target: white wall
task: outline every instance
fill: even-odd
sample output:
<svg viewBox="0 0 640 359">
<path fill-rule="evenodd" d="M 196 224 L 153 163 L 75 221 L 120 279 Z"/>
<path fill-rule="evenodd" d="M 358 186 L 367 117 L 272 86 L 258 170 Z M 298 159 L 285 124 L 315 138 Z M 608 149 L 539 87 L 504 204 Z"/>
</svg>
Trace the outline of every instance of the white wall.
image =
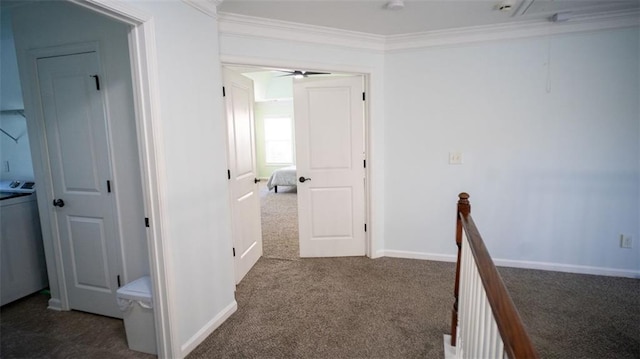
<svg viewBox="0 0 640 359">
<path fill-rule="evenodd" d="M 385 103 L 384 97 L 384 57 L 382 52 L 305 43 L 287 40 L 286 41 L 265 39 L 258 36 L 254 37 L 244 35 L 238 36 L 220 33 L 220 50 L 221 60 L 227 63 L 261 65 L 282 68 L 304 68 L 308 70 L 324 70 L 347 73 L 365 73 L 369 74 L 368 106 L 367 110 L 369 114 L 369 157 L 367 164 L 373 200 L 371 206 L 372 225 L 369 226 L 369 233 L 372 237 L 373 254 L 382 249 L 385 220 L 384 165 L 385 157 L 384 153 L 385 139 L 383 116 Z"/>
<path fill-rule="evenodd" d="M 0 116 L 0 127 L 19 140 L 17 143 L 4 134 L 0 134 L 0 180 L 16 180 L 14 179 L 33 181 L 34 177 L 26 123 L 26 119 L 18 114 L 4 113 Z M 2 10 L 0 22 L 0 110 L 24 109 L 12 30 L 10 12 Z M 7 161 L 9 165 L 9 171 L 4 167 Z"/>
<path fill-rule="evenodd" d="M 243 75 L 253 80 L 254 82 L 254 98 L 256 102 L 261 102 L 273 100 L 289 100 L 293 98 L 293 77 L 281 77 L 281 73 L 276 73 L 269 71 L 261 71 L 259 72 L 255 72 L 243 73 Z"/>
<path fill-rule="evenodd" d="M 152 16 L 155 34 L 159 100 L 159 125 L 163 134 L 162 143 L 164 155 L 164 192 L 160 194 L 166 213 L 164 245 L 167 257 L 165 265 L 169 278 L 168 295 L 170 299 L 171 324 L 177 346 L 172 356 L 182 356 L 188 353 L 229 315 L 235 310 L 230 214 L 227 181 L 226 130 L 223 112 L 221 70 L 218 54 L 218 37 L 216 20 L 181 1 L 153 1 L 143 2 L 131 0 L 130 5 Z"/>
<path fill-rule="evenodd" d="M 388 54 L 385 59 L 386 207 L 384 248 L 389 253 L 428 257 L 454 255 L 454 217 L 457 194 L 462 191 L 469 192 L 474 217 L 493 257 L 511 265 L 623 275 L 640 275 L 639 193 L 640 189 L 639 33 L 636 29 L 627 29 L 436 48 Z M 464 165 L 448 165 L 449 151 L 463 151 Z M 634 237 L 634 249 L 620 249 L 619 236 L 623 233 Z"/>
<path fill-rule="evenodd" d="M 378 53 L 370 51 L 270 39 L 221 33 L 221 54 L 223 61 L 280 66 L 299 63 L 319 64 L 318 69 L 337 67 L 370 67 L 373 78 L 371 98 L 371 129 L 373 200 L 374 255 L 453 260 L 455 252 L 453 241 L 455 205 L 459 191 L 470 192 L 476 218 L 494 256 L 500 264 L 591 273 L 638 276 L 640 271 L 639 187 L 640 156 L 638 28 L 562 35 Z M 465 164 L 456 166 L 447 164 L 449 151 L 463 151 Z M 634 249 L 621 249 L 619 243 L 620 233 L 634 237 Z M 510 215 L 518 210 L 520 220 L 514 220 Z"/>
</svg>

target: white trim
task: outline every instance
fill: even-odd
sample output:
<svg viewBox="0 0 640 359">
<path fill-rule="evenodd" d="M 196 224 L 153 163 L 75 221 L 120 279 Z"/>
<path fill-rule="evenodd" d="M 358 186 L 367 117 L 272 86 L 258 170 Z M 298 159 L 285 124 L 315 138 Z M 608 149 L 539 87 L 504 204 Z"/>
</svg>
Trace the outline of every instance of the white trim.
<svg viewBox="0 0 640 359">
<path fill-rule="evenodd" d="M 150 269 L 155 307 L 154 313 L 158 357 L 179 357 L 179 349 L 175 331 L 172 327 L 175 318 L 173 297 L 167 288 L 172 288 L 171 277 L 166 273 L 171 273 L 171 264 L 166 255 L 166 228 L 162 225 L 166 223 L 167 211 L 164 199 L 165 189 L 163 139 L 160 123 L 160 105 L 158 89 L 158 71 L 154 21 L 151 14 L 122 2 L 113 0 L 67 0 L 95 12 L 132 26 L 129 36 L 129 44 L 131 63 L 137 137 L 142 175 L 143 194 L 146 216 L 150 218 L 151 225 L 147 232 L 149 248 Z"/>
<path fill-rule="evenodd" d="M 166 192 L 165 179 L 163 134 L 160 126 L 153 125 L 160 122 L 160 98 L 158 90 L 158 71 L 155 34 L 155 24 L 152 19 L 133 29 L 130 33 L 130 54 L 132 62 L 132 81 L 134 85 L 134 95 L 138 140 L 140 151 L 140 159 L 143 175 L 143 186 L 146 216 L 150 219 L 150 226 L 147 232 L 151 275 L 153 283 L 155 326 L 159 357 L 175 357 L 178 349 L 176 335 L 172 327 L 175 316 L 173 311 L 175 299 L 167 288 L 173 288 L 171 276 L 166 273 L 172 273 L 172 266 L 168 255 L 167 242 L 162 239 L 167 238 L 166 231 L 167 216 L 164 196 Z M 155 298 L 161 299 L 155 302 Z"/>
<path fill-rule="evenodd" d="M 30 139 L 30 146 L 32 157 L 35 181 L 39 183 L 36 193 L 41 226 L 51 297 L 49 303 L 59 310 L 69 310 L 66 287 L 62 265 L 62 251 L 59 244 L 57 224 L 56 219 L 51 217 L 50 199 L 54 198 L 51 177 L 51 172 L 48 149 L 46 143 L 44 124 L 37 72 L 37 56 L 46 54 L 43 49 L 35 49 L 23 51 L 17 49 L 20 80 L 23 90 L 24 109 L 26 117 L 30 119 L 27 123 L 27 129 Z M 46 49 L 50 54 L 52 48 Z"/>
<path fill-rule="evenodd" d="M 569 22 L 555 23 L 544 20 L 523 21 L 511 23 L 469 27 L 438 31 L 390 36 L 386 40 L 386 51 L 398 51 L 410 49 L 494 41 L 553 35 L 640 26 L 640 12 L 636 11 L 632 12 L 627 11 L 622 13 L 618 12 L 572 18 Z"/>
<path fill-rule="evenodd" d="M 455 359 L 457 358 L 456 351 L 456 347 L 451 346 L 451 335 L 449 334 L 445 334 L 443 335 L 444 355 L 444 359 Z"/>
<path fill-rule="evenodd" d="M 278 20 L 221 12 L 218 15 L 219 35 L 230 35 L 256 37 L 281 40 L 337 46 L 369 50 L 380 51 L 384 51 L 384 36 L 311 25 Z"/>
<path fill-rule="evenodd" d="M 496 266 L 540 270 L 584 274 L 619 277 L 640 278 L 640 270 L 621 269 L 613 268 L 588 266 L 556 263 L 529 261 L 502 259 L 493 259 Z M 389 250 L 381 250 L 376 253 L 376 257 L 385 257 L 426 260 L 449 262 L 456 262 L 458 256 L 448 254 L 426 253 L 409 251 Z"/>
<path fill-rule="evenodd" d="M 290 68 L 303 67 L 309 71 L 325 71 L 337 73 L 347 73 L 370 76 L 374 70 L 372 67 L 364 66 L 357 66 L 342 64 L 330 64 L 322 62 L 315 62 L 304 60 L 292 60 L 263 58 L 244 56 L 239 56 L 220 54 L 220 61 L 223 66 L 245 66 L 263 68 Z"/>
<path fill-rule="evenodd" d="M 542 36 L 640 26 L 640 11 L 618 11 L 587 15 L 576 15 L 566 22 L 554 23 L 544 19 L 478 26 L 386 36 L 278 20 L 222 12 L 218 13 L 219 34 L 226 36 L 254 37 L 353 48 L 380 52 L 389 51 L 397 51 L 420 48 L 523 38 L 528 37 Z"/>
<path fill-rule="evenodd" d="M 213 18 L 217 18 L 217 6 L 224 0 L 181 0 L 186 4 L 196 9 Z"/>
<path fill-rule="evenodd" d="M 381 250 L 376 253 L 378 257 L 385 257 L 400 258 L 411 259 L 428 260 L 446 262 L 456 262 L 458 256 L 454 255 L 445 254 L 427 253 L 408 251 L 390 250 Z"/>
<path fill-rule="evenodd" d="M 94 12 L 102 14 L 112 19 L 135 26 L 150 20 L 151 16 L 145 12 L 126 4 L 121 1 L 113 0 L 66 0 L 80 6 L 84 7 Z"/>
<path fill-rule="evenodd" d="M 55 298 L 50 298 L 48 302 L 48 307 L 46 308 L 52 310 L 57 311 L 62 311 L 62 305 L 60 300 Z"/>
<path fill-rule="evenodd" d="M 532 269 L 570 273 L 585 274 L 617 277 L 640 278 L 640 270 L 633 270 L 590 266 L 567 264 L 542 262 L 500 259 L 493 259 L 496 266 L 517 268 Z"/>
<path fill-rule="evenodd" d="M 193 350 L 201 343 L 216 329 L 232 315 L 237 309 L 237 303 L 235 300 L 231 303 L 213 318 L 206 324 L 195 334 L 182 345 L 181 349 L 182 353 L 180 357 L 184 357 Z"/>
</svg>

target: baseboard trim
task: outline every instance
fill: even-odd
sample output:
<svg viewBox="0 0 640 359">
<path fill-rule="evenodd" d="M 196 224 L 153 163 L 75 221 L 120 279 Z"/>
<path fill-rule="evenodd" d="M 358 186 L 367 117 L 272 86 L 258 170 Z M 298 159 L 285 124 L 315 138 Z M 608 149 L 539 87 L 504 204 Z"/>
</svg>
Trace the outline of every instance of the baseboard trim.
<svg viewBox="0 0 640 359">
<path fill-rule="evenodd" d="M 181 357 L 185 357 L 203 341 L 216 329 L 234 313 L 237 309 L 237 303 L 235 300 L 225 308 L 217 315 L 206 324 L 193 336 L 184 344 L 181 347 Z"/>
<path fill-rule="evenodd" d="M 452 346 L 451 345 L 451 335 L 447 334 L 443 334 L 444 354 L 444 359 L 455 359 L 457 358 L 456 347 Z"/>
<path fill-rule="evenodd" d="M 640 270 L 634 270 L 610 268 L 567 264 L 543 262 L 502 259 L 494 259 L 495 266 L 542 270 L 571 273 L 633 278 L 640 278 Z M 458 258 L 454 255 L 406 251 L 390 250 L 381 250 L 376 252 L 375 258 L 382 257 L 428 260 L 448 262 L 455 262 Z"/>
<path fill-rule="evenodd" d="M 47 309 L 58 311 L 62 311 L 62 305 L 60 300 L 56 298 L 50 298 L 48 302 L 48 306 Z"/>
<path fill-rule="evenodd" d="M 619 277 L 640 278 L 640 271 L 612 268 L 565 264 L 544 262 L 526 261 L 502 259 L 494 259 L 494 263 L 498 266 L 518 268 L 543 270 L 560 272 L 595 275 Z"/>
<path fill-rule="evenodd" d="M 398 258 L 413 259 L 428 260 L 448 262 L 454 262 L 458 259 L 455 255 L 441 254 L 427 253 L 407 251 L 389 250 L 381 250 L 376 252 L 376 257 L 389 257 Z"/>
</svg>

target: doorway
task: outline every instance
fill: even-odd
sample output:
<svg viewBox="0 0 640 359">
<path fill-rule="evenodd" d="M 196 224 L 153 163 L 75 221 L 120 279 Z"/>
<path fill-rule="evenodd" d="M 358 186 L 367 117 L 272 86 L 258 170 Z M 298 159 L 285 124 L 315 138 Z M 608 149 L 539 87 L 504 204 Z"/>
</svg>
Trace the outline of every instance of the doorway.
<svg viewBox="0 0 640 359">
<path fill-rule="evenodd" d="M 279 186 L 276 194 L 274 188 L 265 188 L 263 182 L 261 186 L 261 200 L 263 211 L 270 218 L 262 218 L 263 245 L 265 257 L 284 257 L 288 259 L 300 259 L 298 236 L 298 194 L 301 185 L 306 186 L 312 184 L 311 180 L 304 185 L 296 176 L 294 180 L 294 186 Z M 282 82 L 287 76 L 287 72 L 277 68 L 258 66 L 238 66 L 227 64 L 223 66 L 231 68 L 256 82 L 256 106 L 255 113 L 257 153 L 258 161 L 263 160 L 258 165 L 258 174 L 262 181 L 267 181 L 272 175 L 274 168 L 263 169 L 275 163 L 265 162 L 265 144 L 268 140 L 260 137 L 265 135 L 265 120 L 285 120 L 289 115 L 293 115 L 293 76 L 289 77 L 289 91 L 283 90 Z M 357 126 L 348 129 L 362 140 L 357 154 L 346 160 L 350 164 L 346 167 L 351 166 L 351 160 L 356 158 L 360 173 L 357 185 L 362 186 L 361 209 L 356 211 L 361 214 L 364 222 L 367 216 L 367 199 L 365 157 L 366 159 L 366 105 L 364 101 L 364 93 L 360 93 L 365 88 L 366 76 L 361 74 L 331 73 L 325 71 L 321 74 L 325 79 L 314 79 L 309 87 L 317 90 L 327 83 L 331 83 L 330 87 L 340 87 L 344 84 L 337 84 L 336 79 L 359 78 L 356 88 L 362 89 L 354 97 L 352 92 L 349 96 L 358 98 L 359 102 L 349 103 L 347 107 L 358 107 L 361 111 Z M 341 252 L 338 256 L 347 255 L 365 255 L 368 247 L 368 237 L 365 232 L 364 223 L 356 229 L 352 224 L 351 220 L 344 221 L 337 226 L 333 226 L 337 222 L 324 215 L 315 215 L 311 214 L 311 225 L 315 225 L 317 230 L 323 226 L 332 230 L 337 227 L 341 230 L 347 232 L 358 230 L 363 231 L 361 249 L 350 252 Z M 315 186 L 311 192 L 316 205 L 326 199 L 331 199 L 325 203 L 328 209 L 334 200 L 340 200 L 340 195 L 344 193 L 351 197 L 349 193 L 350 189 L 343 186 L 341 188 L 342 193 L 337 193 Z M 344 146 L 337 150 L 329 144 L 324 150 L 318 144 L 328 143 L 328 141 L 322 141 L 321 136 L 316 139 L 316 144 L 313 151 L 321 157 L 315 157 L 314 161 L 322 167 L 323 154 L 327 156 L 343 152 Z M 270 245 L 263 241 L 273 239 L 267 237 L 279 237 L 286 240 L 280 243 L 280 250 L 284 250 L 284 254 L 278 254 L 268 253 Z M 314 233 L 319 235 L 325 243 L 331 237 L 340 237 L 340 233 L 332 233 L 321 230 Z M 279 199 L 279 208 L 272 213 L 265 209 L 265 202 L 272 202 Z M 293 163 L 287 162 L 279 163 L 280 167 L 285 167 L 296 163 L 299 154 L 294 151 L 292 156 L 283 155 L 282 158 L 293 158 Z M 329 169 L 335 179 L 336 171 L 341 165 L 328 168 L 335 164 L 326 162 L 324 167 Z M 320 252 L 309 255 L 307 251 L 306 256 L 336 256 L 334 252 Z M 314 103 L 326 108 L 330 107 L 337 108 L 330 102 L 320 104 L 317 96 Z M 331 141 L 335 139 L 330 137 L 333 129 L 329 128 L 323 135 Z M 328 101 L 340 101 L 338 96 L 327 95 Z M 323 128 L 315 127 L 314 133 L 322 135 Z M 331 114 L 321 114 L 321 116 L 330 116 L 335 119 L 338 112 Z M 293 214 L 291 210 L 283 210 L 283 207 L 295 208 Z M 329 93 L 326 88 L 320 91 L 325 95 Z M 350 204 L 343 206 L 348 213 Z M 295 237 L 296 241 L 292 246 L 291 237 Z M 296 127 L 297 118 L 292 123 L 292 127 Z M 286 144 L 287 138 L 278 139 Z M 340 120 L 333 125 L 342 126 Z M 321 184 L 322 180 L 319 176 L 317 183 Z M 305 155 L 304 161 L 308 161 L 309 156 Z M 286 196 L 291 197 L 293 200 L 285 200 Z M 294 143 L 294 148 L 299 148 L 298 144 Z M 298 104 L 299 108 L 307 106 Z M 287 111 L 287 105 L 292 109 Z M 309 166 L 304 170 L 309 172 Z M 322 223 L 322 217 L 327 221 Z M 333 78 L 333 82 L 326 80 Z M 279 216 L 280 220 L 273 218 Z M 279 222 L 284 224 L 279 227 Z M 353 147 L 359 147 L 356 143 Z M 350 148 L 347 152 L 352 153 Z M 273 226 L 269 228 L 264 225 Z"/>
<path fill-rule="evenodd" d="M 146 231 L 140 224 L 144 222 L 144 204 L 136 128 L 129 47 L 130 26 L 66 2 L 45 2 L 12 8 L 15 21 L 14 34 L 25 97 L 25 110 L 27 115 L 39 207 L 52 296 L 48 307 L 61 310 L 77 309 L 115 317 L 122 315 L 115 303 L 115 292 L 119 286 L 150 273 Z M 90 288 L 103 299 L 74 293 L 75 288 L 85 292 Z M 79 199 L 79 195 L 101 198 L 99 207 L 86 198 Z M 100 208 L 100 215 L 84 207 Z M 60 118 L 79 120 L 74 122 L 60 122 Z M 82 122 L 82 118 L 94 118 L 96 122 Z M 83 94 L 88 94 L 87 101 L 80 101 Z M 76 106 L 82 102 L 89 106 Z"/>
</svg>

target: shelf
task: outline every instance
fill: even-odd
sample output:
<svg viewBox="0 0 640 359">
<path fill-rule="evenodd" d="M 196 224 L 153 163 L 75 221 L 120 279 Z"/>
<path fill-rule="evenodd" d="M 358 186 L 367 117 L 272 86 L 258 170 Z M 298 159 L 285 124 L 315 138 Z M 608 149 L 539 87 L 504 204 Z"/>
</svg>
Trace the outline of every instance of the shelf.
<svg viewBox="0 0 640 359">
<path fill-rule="evenodd" d="M 0 113 L 2 115 L 17 115 L 21 116 L 26 119 L 26 117 L 23 109 L 14 109 L 12 110 L 1 110 Z M 1 132 L 10 138 L 17 144 L 19 139 L 21 136 L 16 138 L 3 129 L 1 128 L 0 127 L 0 132 Z"/>
</svg>

